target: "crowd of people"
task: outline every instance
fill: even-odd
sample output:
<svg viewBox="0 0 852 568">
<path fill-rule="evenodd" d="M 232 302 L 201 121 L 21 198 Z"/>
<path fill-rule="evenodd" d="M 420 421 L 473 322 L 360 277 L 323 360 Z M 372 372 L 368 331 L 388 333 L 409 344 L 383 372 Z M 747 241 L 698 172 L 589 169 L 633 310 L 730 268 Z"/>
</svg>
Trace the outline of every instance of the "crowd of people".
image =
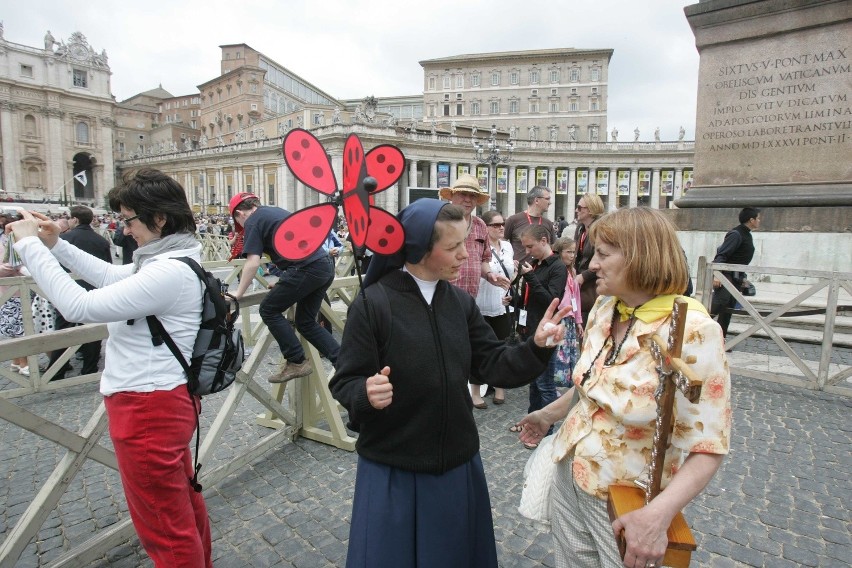
<svg viewBox="0 0 852 568">
<path fill-rule="evenodd" d="M 632 485 L 647 474 L 657 415 L 654 393 L 660 381 L 649 344 L 654 332 L 666 336 L 674 301 L 682 297 L 690 276 L 673 224 L 657 211 L 641 207 L 607 212 L 597 194 L 584 194 L 577 203 L 574 236 L 564 235 L 572 224 L 545 218 L 553 194 L 540 185 L 528 190 L 526 210 L 506 218 L 496 209 L 474 214 L 490 200 L 474 176 L 461 175 L 435 199 L 418 199 L 397 215 L 406 233 L 403 249 L 391 256 L 374 256 L 366 270 L 361 294 L 351 305 L 341 340 L 319 325 L 319 309 L 334 278 L 334 260 L 345 245 L 345 224 L 334 229 L 323 247 L 298 262 L 281 257 L 274 245 L 275 230 L 291 212 L 262 204 L 257 195 L 243 192 L 231 199 L 228 216 L 193 216 L 181 185 L 154 169 L 132 173 L 108 195 L 113 213 L 99 218 L 72 208 L 65 231 L 63 219 L 22 211 L 20 219 L 3 218 L 7 274 L 28 270 L 58 312 L 57 321 L 74 323 L 105 322 L 110 329 L 101 384 L 124 490 L 135 529 L 156 566 L 212 566 L 210 529 L 203 498 L 187 481 L 193 477 L 189 444 L 201 402 L 186 392 L 186 376 L 168 349 L 154 347 L 144 316 L 157 315 L 188 359 L 200 319 L 200 290 L 193 272 L 173 257 L 199 258 L 198 231 L 228 237 L 233 257 L 246 259 L 234 296 L 238 301 L 247 291 L 265 253 L 278 278 L 259 306 L 259 314 L 280 348 L 283 363 L 267 380 L 280 384 L 315 372 L 295 331 L 315 346 L 335 369 L 328 388 L 349 414 L 349 427 L 359 432 L 357 470 L 346 566 L 498 566 L 494 529 L 475 416 L 477 411 L 505 402 L 509 389 L 528 386 L 527 416 L 507 418 L 507 427 L 518 434 L 520 451 L 536 449 L 549 434 L 558 468 L 552 495 L 552 524 L 557 566 L 656 567 L 663 561 L 669 520 L 706 486 L 728 451 L 731 422 L 730 388 L 722 330 L 698 302 L 690 299 L 682 354 L 705 384 L 696 404 L 678 395 L 674 405 L 674 435 L 666 453 L 662 495 L 611 523 L 605 507 L 610 485 Z M 99 227 L 132 241 L 137 248 L 119 265 L 107 242 L 96 234 Z M 14 337 L 14 325 L 6 324 L 18 298 L 10 298 L 0 312 L 0 334 Z M 751 254 L 729 254 L 748 239 L 740 229 L 720 251 L 742 261 Z M 744 226 L 756 229 L 758 212 L 748 211 Z M 622 559 L 614 535 L 622 533 L 628 545 Z M 95 353 L 93 348 L 83 361 L 89 371 Z M 282 314 L 295 305 L 294 323 Z M 27 359 L 11 362 L 20 370 Z M 83 280 L 71 280 L 67 268 Z"/>
</svg>

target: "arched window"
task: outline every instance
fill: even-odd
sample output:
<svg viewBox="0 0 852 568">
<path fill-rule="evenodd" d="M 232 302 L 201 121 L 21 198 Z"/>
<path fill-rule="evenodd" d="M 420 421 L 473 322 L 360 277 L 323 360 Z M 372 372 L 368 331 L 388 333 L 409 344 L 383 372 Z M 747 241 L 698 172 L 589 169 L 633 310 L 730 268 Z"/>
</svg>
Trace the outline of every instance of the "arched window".
<svg viewBox="0 0 852 568">
<path fill-rule="evenodd" d="M 34 116 L 28 114 L 24 118 L 24 135 L 33 137 L 37 136 L 37 129 L 36 120 Z"/>
<path fill-rule="evenodd" d="M 89 137 L 89 127 L 87 123 L 83 122 L 78 122 L 76 126 L 76 139 L 78 143 L 87 144 L 90 142 Z"/>
</svg>

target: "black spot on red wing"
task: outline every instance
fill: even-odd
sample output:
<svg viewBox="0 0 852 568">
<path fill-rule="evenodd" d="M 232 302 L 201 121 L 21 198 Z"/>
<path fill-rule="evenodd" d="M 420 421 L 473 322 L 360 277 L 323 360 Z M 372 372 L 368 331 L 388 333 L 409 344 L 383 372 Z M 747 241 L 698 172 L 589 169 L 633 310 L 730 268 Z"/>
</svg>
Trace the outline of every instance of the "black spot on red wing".
<svg viewBox="0 0 852 568">
<path fill-rule="evenodd" d="M 380 153 L 382 154 L 377 155 L 376 161 L 380 164 L 385 162 L 386 158 L 384 153 Z"/>
<path fill-rule="evenodd" d="M 295 238 L 295 234 L 291 231 L 287 231 L 284 235 L 285 240 L 290 241 L 291 241 Z"/>
<path fill-rule="evenodd" d="M 388 234 L 391 234 L 395 232 L 395 227 L 392 225 L 388 224 L 385 228 L 385 232 Z"/>
<path fill-rule="evenodd" d="M 388 242 L 386 239 L 383 238 L 378 241 L 379 246 L 383 248 L 387 246 Z"/>
<path fill-rule="evenodd" d="M 390 174 L 394 174 L 396 170 L 395 166 L 393 165 L 389 165 L 387 169 L 387 172 Z"/>
<path fill-rule="evenodd" d="M 315 166 L 312 170 L 312 175 L 313 173 L 314 177 L 318 179 L 323 177 L 324 173 L 323 168 L 319 166 Z"/>
<path fill-rule="evenodd" d="M 304 149 L 308 149 L 310 146 L 310 140 L 306 138 L 305 138 L 301 140 L 301 145 Z"/>
<path fill-rule="evenodd" d="M 353 227 L 353 229 L 356 235 L 359 235 L 360 233 L 360 228 L 358 224 L 356 223 Z"/>
<path fill-rule="evenodd" d="M 308 245 L 308 242 L 304 240 L 300 241 L 299 240 L 298 247 L 299 249 L 303 250 L 307 249 Z"/>
<path fill-rule="evenodd" d="M 364 230 L 366 229 L 367 225 L 364 221 L 366 220 L 362 219 L 361 222 L 361 229 Z"/>
<path fill-rule="evenodd" d="M 296 161 L 300 161 L 302 156 L 301 157 L 301 152 L 296 150 L 297 151 L 292 151 L 291 154 L 292 159 Z"/>
<path fill-rule="evenodd" d="M 309 223 L 312 227 L 317 228 L 321 226 L 322 224 L 322 220 L 320 216 L 316 215 L 315 215 L 310 218 Z"/>
</svg>

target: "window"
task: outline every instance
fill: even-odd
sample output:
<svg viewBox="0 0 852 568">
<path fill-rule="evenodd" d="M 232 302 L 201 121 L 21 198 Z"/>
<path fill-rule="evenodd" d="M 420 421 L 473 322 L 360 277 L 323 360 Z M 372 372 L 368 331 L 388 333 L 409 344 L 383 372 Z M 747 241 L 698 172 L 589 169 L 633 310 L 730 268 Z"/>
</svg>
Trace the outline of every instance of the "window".
<svg viewBox="0 0 852 568">
<path fill-rule="evenodd" d="M 479 115 L 481 114 L 480 109 L 480 103 L 478 102 L 472 102 L 471 105 L 471 114 L 474 115 Z"/>
<path fill-rule="evenodd" d="M 500 72 L 492 72 L 491 77 L 491 85 L 494 86 L 499 86 L 500 84 Z"/>
<path fill-rule="evenodd" d="M 449 101 L 450 99 L 450 94 L 448 93 L 446 94 L 444 94 L 444 101 Z"/>
<path fill-rule="evenodd" d="M 118 145 L 118 149 L 120 154 L 124 154 L 125 152 L 125 143 L 123 142 L 119 142 Z"/>
<path fill-rule="evenodd" d="M 540 82 L 540 78 L 539 71 L 535 70 L 531 70 L 529 76 L 529 80 L 531 84 L 537 84 Z"/>
<path fill-rule="evenodd" d="M 532 113 L 538 113 L 539 111 L 539 103 L 537 102 L 530 102 L 529 105 L 529 112 Z"/>
<path fill-rule="evenodd" d="M 519 72 L 513 70 L 510 74 L 510 84 L 515 85 L 519 84 Z"/>
<path fill-rule="evenodd" d="M 457 93 L 456 95 L 456 99 L 460 101 L 461 100 L 463 99 L 463 94 L 461 93 Z"/>
<path fill-rule="evenodd" d="M 553 96 L 558 96 L 558 88 L 551 88 L 550 91 L 550 95 Z"/>
<path fill-rule="evenodd" d="M 499 114 L 500 110 L 500 105 L 499 101 L 491 101 L 490 104 L 490 114 Z"/>
<path fill-rule="evenodd" d="M 509 104 L 510 104 L 509 112 L 512 114 L 517 114 L 519 111 L 519 101 L 515 100 L 511 100 Z"/>
<path fill-rule="evenodd" d="M 538 97 L 538 90 L 537 88 L 535 89 L 531 89 L 531 97 Z"/>
<path fill-rule="evenodd" d="M 549 105 L 550 112 L 552 113 L 559 112 L 559 102 L 555 101 L 551 101 Z"/>
<path fill-rule="evenodd" d="M 579 110 L 579 105 L 577 101 L 573 99 L 570 103 L 569 110 L 573 112 L 575 112 Z"/>
<path fill-rule="evenodd" d="M 597 100 L 598 99 L 591 99 L 590 102 L 590 111 L 598 111 L 599 109 L 599 104 Z"/>
<path fill-rule="evenodd" d="M 456 89 L 460 89 L 464 88 L 464 77 L 462 74 L 458 74 L 457 76 L 456 74 Z"/>
<path fill-rule="evenodd" d="M 24 118 L 24 135 L 28 137 L 37 137 L 36 120 L 34 116 L 30 115 L 26 115 Z"/>
<path fill-rule="evenodd" d="M 553 83 L 558 83 L 559 81 L 559 71 L 554 69 L 550 71 L 550 82 Z"/>
<path fill-rule="evenodd" d="M 242 52 L 238 51 L 236 53 L 236 59 L 240 59 L 241 57 L 241 53 Z"/>
<path fill-rule="evenodd" d="M 443 106 L 443 116 L 449 116 L 450 114 L 450 105 L 448 104 L 444 105 Z"/>
<path fill-rule="evenodd" d="M 456 114 L 457 116 L 461 116 L 464 114 L 463 111 L 463 104 L 457 104 L 456 107 Z"/>
<path fill-rule="evenodd" d="M 580 78 L 580 69 L 575 67 L 570 70 L 570 75 L 569 75 L 571 83 L 572 82 L 579 82 Z"/>
<path fill-rule="evenodd" d="M 250 106 L 250 110 L 253 111 L 257 111 L 258 109 L 258 105 L 254 103 L 253 102 Z"/>
<path fill-rule="evenodd" d="M 191 128 L 196 129 L 197 129 L 197 121 L 195 120 L 193 120 L 190 122 Z"/>
<path fill-rule="evenodd" d="M 600 81 L 600 69 L 598 68 L 593 68 L 591 71 L 591 81 Z"/>
<path fill-rule="evenodd" d="M 118 138 L 123 139 L 125 138 L 125 132 L 118 132 L 117 135 Z"/>
<path fill-rule="evenodd" d="M 436 86 L 436 82 L 435 77 L 430 77 L 428 80 L 428 90 L 435 90 Z"/>
<path fill-rule="evenodd" d="M 577 92 L 577 88 L 571 88 L 571 95 L 577 95 L 578 91 Z"/>
<path fill-rule="evenodd" d="M 592 87 L 591 90 L 591 94 L 593 95 L 597 95 L 598 93 L 598 88 L 596 87 Z"/>
<path fill-rule="evenodd" d="M 76 126 L 76 141 L 81 144 L 89 144 L 89 127 L 87 123 L 83 122 L 78 122 Z"/>
<path fill-rule="evenodd" d="M 20 75 L 23 77 L 33 78 L 33 67 L 30 65 L 21 64 L 20 67 Z"/>
<path fill-rule="evenodd" d="M 474 87 L 480 87 L 480 84 L 481 78 L 479 74 L 475 74 L 471 76 L 471 86 Z"/>
<path fill-rule="evenodd" d="M 73 86 L 76 87 L 87 88 L 88 84 L 87 79 L 88 79 L 86 71 L 78 69 L 73 69 L 73 77 L 72 75 Z"/>
<path fill-rule="evenodd" d="M 444 76 L 443 79 L 443 89 L 450 89 L 451 85 L 450 78 L 449 76 Z"/>
</svg>

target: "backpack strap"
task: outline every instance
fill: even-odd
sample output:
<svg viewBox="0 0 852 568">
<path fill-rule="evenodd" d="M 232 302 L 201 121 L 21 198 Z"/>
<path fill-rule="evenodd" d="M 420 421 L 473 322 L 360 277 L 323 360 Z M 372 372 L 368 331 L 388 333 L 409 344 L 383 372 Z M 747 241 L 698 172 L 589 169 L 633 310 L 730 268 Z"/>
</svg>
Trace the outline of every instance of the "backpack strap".
<svg viewBox="0 0 852 568">
<path fill-rule="evenodd" d="M 202 491 L 202 485 L 198 483 L 198 475 L 202 465 L 198 463 L 198 457 L 200 446 L 200 409 L 197 405 L 197 397 L 190 391 L 190 382 L 197 381 L 187 361 L 176 344 L 157 317 L 151 314 L 145 318 L 152 337 L 153 346 L 159 346 L 165 343 L 175 358 L 180 364 L 187 376 L 187 392 L 193 404 L 196 423 L 196 445 L 194 457 L 194 474 L 189 483 L 198 494 Z M 203 270 L 197 262 L 187 257 L 174 258 L 190 267 L 205 287 L 208 285 Z M 204 299 L 202 293 L 202 313 Z"/>
</svg>

